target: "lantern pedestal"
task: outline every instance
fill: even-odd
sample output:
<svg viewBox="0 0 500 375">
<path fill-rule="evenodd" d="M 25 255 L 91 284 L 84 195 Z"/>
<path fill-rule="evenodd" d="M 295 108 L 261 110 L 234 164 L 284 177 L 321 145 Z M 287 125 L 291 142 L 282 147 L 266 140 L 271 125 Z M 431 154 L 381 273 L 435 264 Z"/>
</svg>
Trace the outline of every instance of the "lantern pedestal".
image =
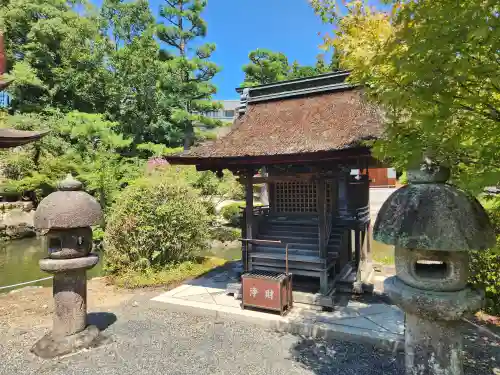
<svg viewBox="0 0 500 375">
<path fill-rule="evenodd" d="M 390 277 L 384 283 L 384 289 L 394 303 L 405 311 L 405 359 L 406 373 L 414 375 L 440 374 L 445 375 L 463 375 L 462 332 L 460 319 L 480 309 L 483 303 L 484 296 L 482 292 L 467 288 L 453 292 L 428 291 L 415 288 L 404 283 L 397 277 Z"/>
<path fill-rule="evenodd" d="M 53 331 L 41 339 L 30 349 L 33 353 L 43 358 L 51 358 L 63 355 L 91 346 L 99 334 L 99 329 L 94 326 L 87 326 L 87 286 L 86 271 L 94 267 L 99 262 L 99 257 L 95 254 L 89 254 L 88 256 L 69 259 L 56 259 L 46 258 L 39 261 L 40 267 L 43 271 L 54 274 L 53 285 L 53 292 L 55 308 L 53 319 Z"/>
</svg>

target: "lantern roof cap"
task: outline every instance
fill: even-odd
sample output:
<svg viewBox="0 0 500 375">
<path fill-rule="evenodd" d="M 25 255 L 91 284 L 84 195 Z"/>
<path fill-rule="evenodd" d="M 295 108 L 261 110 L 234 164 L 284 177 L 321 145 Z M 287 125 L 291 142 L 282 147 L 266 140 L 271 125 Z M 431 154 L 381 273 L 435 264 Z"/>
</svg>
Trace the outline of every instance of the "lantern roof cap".
<svg viewBox="0 0 500 375">
<path fill-rule="evenodd" d="M 452 185 L 445 183 L 450 175 L 449 169 L 426 162 L 418 170 L 411 170 L 407 171 L 409 184 L 395 191 L 383 204 L 377 216 L 374 227 L 373 234 L 375 240 L 387 244 L 410 249 L 438 250 L 451 252 L 458 251 L 483 250 L 493 247 L 495 243 L 495 234 L 487 214 L 477 199 Z"/>
<path fill-rule="evenodd" d="M 83 184 L 68 174 L 66 178 L 57 185 L 59 190 L 50 194 L 42 200 L 38 206 L 35 215 L 34 222 L 36 229 L 67 229 L 93 226 L 100 223 L 102 219 L 102 211 L 98 202 L 90 195 L 82 190 Z"/>
</svg>

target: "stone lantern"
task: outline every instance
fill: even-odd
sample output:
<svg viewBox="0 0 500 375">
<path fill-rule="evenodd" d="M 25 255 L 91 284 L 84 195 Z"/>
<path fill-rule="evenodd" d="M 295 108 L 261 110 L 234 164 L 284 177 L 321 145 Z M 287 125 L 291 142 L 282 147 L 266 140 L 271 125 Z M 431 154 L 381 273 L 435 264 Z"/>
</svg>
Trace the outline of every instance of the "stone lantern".
<svg viewBox="0 0 500 375">
<path fill-rule="evenodd" d="M 396 276 L 386 279 L 384 286 L 386 292 L 395 303 L 405 311 L 406 322 L 405 337 L 405 359 L 406 373 L 414 375 L 432 374 L 439 375 L 463 375 L 461 319 L 479 310 L 484 302 L 484 293 L 467 285 L 469 274 L 469 251 L 487 249 L 495 244 L 495 235 L 486 213 L 478 201 L 460 190 L 446 183 L 450 174 L 448 169 L 434 165 L 428 161 L 418 170 L 408 171 L 408 184 L 394 192 L 382 206 L 374 225 L 374 240 L 395 246 L 395 258 Z"/>
<path fill-rule="evenodd" d="M 87 288 L 86 271 L 98 264 L 99 258 L 97 254 L 91 253 L 92 247 L 92 232 L 91 225 L 99 224 L 102 219 L 102 212 L 99 204 L 94 198 L 82 190 L 82 184 L 69 174 L 58 186 L 58 190 L 45 198 L 40 203 L 35 214 L 34 224 L 37 229 L 46 231 L 48 257 L 40 260 L 40 267 L 43 271 L 53 274 L 53 292 L 55 307 L 53 319 L 53 330 L 37 342 L 32 348 L 32 352 L 41 357 L 47 358 L 63 355 L 90 346 L 100 333 L 96 326 L 87 326 L 87 315 L 86 296 Z"/>
</svg>

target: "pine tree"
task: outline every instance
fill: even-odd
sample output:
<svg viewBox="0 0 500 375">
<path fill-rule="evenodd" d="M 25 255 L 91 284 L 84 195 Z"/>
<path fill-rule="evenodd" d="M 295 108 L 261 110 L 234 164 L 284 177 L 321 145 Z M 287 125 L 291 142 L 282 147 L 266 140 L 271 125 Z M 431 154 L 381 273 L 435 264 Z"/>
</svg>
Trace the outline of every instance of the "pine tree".
<svg viewBox="0 0 500 375">
<path fill-rule="evenodd" d="M 317 74 L 321 74 L 326 73 L 330 71 L 329 66 L 327 66 L 325 62 L 324 55 L 320 54 L 316 57 L 315 72 Z"/>
<path fill-rule="evenodd" d="M 284 80 L 288 78 L 290 73 L 290 66 L 287 58 L 282 52 L 275 52 L 265 49 L 257 49 L 250 52 L 248 58 L 249 56 L 250 63 L 242 67 L 245 74 L 245 78 L 242 86 L 247 87 L 276 82 Z"/>
<path fill-rule="evenodd" d="M 333 52 L 329 66 L 329 70 L 332 71 L 337 71 L 342 70 L 340 66 L 340 54 L 338 48 L 334 48 Z"/>
<path fill-rule="evenodd" d="M 219 105 L 211 100 L 211 96 L 216 92 L 216 87 L 210 82 L 219 70 L 216 64 L 208 60 L 216 49 L 215 44 L 207 43 L 195 48 L 197 40 L 206 36 L 207 28 L 205 21 L 201 18 L 201 14 L 208 2 L 202 0 L 165 0 L 165 5 L 160 8 L 160 16 L 165 20 L 164 24 L 158 26 L 157 37 L 169 46 L 163 53 L 167 59 L 168 70 L 172 73 L 166 84 L 170 86 L 176 99 L 171 119 L 173 125 L 184 132 L 184 149 L 190 148 L 194 141 L 196 127 L 211 128 L 221 125 L 219 121 L 211 119 L 202 114 L 218 109 Z"/>
</svg>

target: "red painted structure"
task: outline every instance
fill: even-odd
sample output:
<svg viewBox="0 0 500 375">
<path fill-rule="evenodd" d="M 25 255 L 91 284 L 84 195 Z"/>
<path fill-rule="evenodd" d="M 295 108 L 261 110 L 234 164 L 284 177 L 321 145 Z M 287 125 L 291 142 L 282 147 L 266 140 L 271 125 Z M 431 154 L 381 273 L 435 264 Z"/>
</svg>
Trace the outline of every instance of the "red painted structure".
<svg viewBox="0 0 500 375">
<path fill-rule="evenodd" d="M 369 168 L 368 172 L 370 180 L 370 187 L 395 187 L 397 178 L 388 178 L 388 168 Z"/>
<path fill-rule="evenodd" d="M 280 312 L 281 315 L 290 310 L 293 304 L 292 289 L 292 282 L 291 275 L 277 272 L 267 271 L 252 271 L 242 275 L 241 279 L 242 283 L 242 308 L 249 307 L 255 307 Z"/>
</svg>

